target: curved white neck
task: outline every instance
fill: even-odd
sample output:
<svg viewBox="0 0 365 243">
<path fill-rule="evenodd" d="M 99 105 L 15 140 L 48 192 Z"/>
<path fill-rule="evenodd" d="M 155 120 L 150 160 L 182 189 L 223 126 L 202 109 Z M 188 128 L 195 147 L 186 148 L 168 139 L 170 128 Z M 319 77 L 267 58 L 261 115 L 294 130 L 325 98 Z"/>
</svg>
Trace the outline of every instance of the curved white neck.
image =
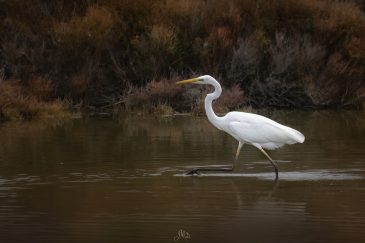
<svg viewBox="0 0 365 243">
<path fill-rule="evenodd" d="M 214 86 L 214 92 L 207 95 L 205 99 L 205 110 L 208 118 L 211 123 L 217 127 L 218 126 L 217 122 L 220 118 L 214 113 L 212 106 L 212 101 L 216 99 L 221 95 L 222 91 L 222 89 L 219 83 L 215 80 L 210 80 L 212 81 L 208 83 Z"/>
</svg>

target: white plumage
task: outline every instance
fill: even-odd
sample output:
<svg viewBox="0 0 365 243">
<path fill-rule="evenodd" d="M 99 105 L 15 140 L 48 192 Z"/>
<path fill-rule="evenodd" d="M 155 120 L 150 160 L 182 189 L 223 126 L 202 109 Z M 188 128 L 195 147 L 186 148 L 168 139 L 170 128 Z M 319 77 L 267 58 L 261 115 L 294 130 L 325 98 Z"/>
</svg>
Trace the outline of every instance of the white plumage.
<svg viewBox="0 0 365 243">
<path fill-rule="evenodd" d="M 273 150 L 279 148 L 286 144 L 303 143 L 305 139 L 304 135 L 295 129 L 283 125 L 263 116 L 255 114 L 243 112 L 230 112 L 222 117 L 218 117 L 214 112 L 212 106 L 212 101 L 218 98 L 221 94 L 222 90 L 220 84 L 212 77 L 208 75 L 204 75 L 197 78 L 177 82 L 177 84 L 191 83 L 198 84 L 209 84 L 215 87 L 214 92 L 207 95 L 205 99 L 205 108 L 208 119 L 215 127 L 226 132 L 235 138 L 239 143 L 235 159 L 236 161 L 243 144 L 250 144 L 261 150 L 268 158 L 274 167 L 276 174 L 276 180 L 278 177 L 278 166 L 262 148 Z M 189 174 L 193 174 L 200 170 L 213 170 L 211 169 L 198 168 L 189 172 Z M 233 171 L 234 166 L 232 168 Z"/>
<path fill-rule="evenodd" d="M 303 134 L 296 130 L 286 126 L 280 124 L 268 118 L 259 115 L 243 112 L 231 112 L 222 117 L 228 124 L 228 129 L 223 129 L 228 133 L 243 143 L 251 144 L 255 146 L 259 145 L 263 148 L 270 149 L 275 149 L 281 147 L 286 144 L 303 143 L 305 138 Z"/>
</svg>

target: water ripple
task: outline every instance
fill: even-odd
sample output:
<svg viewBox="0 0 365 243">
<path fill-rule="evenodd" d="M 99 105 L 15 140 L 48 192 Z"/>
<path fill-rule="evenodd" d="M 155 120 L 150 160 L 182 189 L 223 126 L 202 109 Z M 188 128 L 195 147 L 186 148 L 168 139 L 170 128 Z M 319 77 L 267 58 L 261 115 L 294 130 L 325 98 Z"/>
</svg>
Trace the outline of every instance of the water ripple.
<svg viewBox="0 0 365 243">
<path fill-rule="evenodd" d="M 332 170 L 310 170 L 306 171 L 279 172 L 279 179 L 289 181 L 308 181 L 331 180 L 360 180 L 365 179 L 365 175 L 350 173 L 351 172 L 359 172 L 359 170 L 350 170 L 346 171 Z M 264 180 L 272 180 L 274 177 L 274 173 L 266 172 L 264 173 L 201 173 L 198 177 L 241 177 L 256 178 Z M 188 177 L 192 175 L 180 174 L 174 174 L 174 176 L 181 176 Z"/>
</svg>

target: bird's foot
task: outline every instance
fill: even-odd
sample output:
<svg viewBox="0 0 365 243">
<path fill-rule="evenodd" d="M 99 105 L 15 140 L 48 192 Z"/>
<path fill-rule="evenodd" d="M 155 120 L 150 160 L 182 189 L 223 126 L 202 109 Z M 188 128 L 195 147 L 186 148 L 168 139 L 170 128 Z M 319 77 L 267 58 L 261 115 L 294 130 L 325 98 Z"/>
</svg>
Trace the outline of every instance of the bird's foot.
<svg viewBox="0 0 365 243">
<path fill-rule="evenodd" d="M 191 170 L 186 173 L 186 175 L 200 175 L 199 171 L 217 172 L 233 172 L 234 167 L 226 168 L 215 168 L 205 167 L 207 168 L 201 167 L 203 168 L 196 168 Z"/>
<path fill-rule="evenodd" d="M 201 174 L 197 171 L 199 171 L 199 168 L 194 168 L 196 169 L 193 169 L 187 172 L 186 175 L 196 175 L 194 174 L 198 175 Z"/>
</svg>

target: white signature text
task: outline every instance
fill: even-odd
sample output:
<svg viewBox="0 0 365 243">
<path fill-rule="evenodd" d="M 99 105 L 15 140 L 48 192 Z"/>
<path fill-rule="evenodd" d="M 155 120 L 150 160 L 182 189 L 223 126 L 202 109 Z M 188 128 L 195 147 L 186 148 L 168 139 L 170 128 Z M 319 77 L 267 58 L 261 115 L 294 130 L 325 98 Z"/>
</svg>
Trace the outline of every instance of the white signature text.
<svg viewBox="0 0 365 243">
<path fill-rule="evenodd" d="M 177 234 L 174 238 L 175 243 L 176 242 L 180 240 L 190 240 L 191 238 L 190 234 L 185 230 L 181 229 L 180 229 Z"/>
</svg>

